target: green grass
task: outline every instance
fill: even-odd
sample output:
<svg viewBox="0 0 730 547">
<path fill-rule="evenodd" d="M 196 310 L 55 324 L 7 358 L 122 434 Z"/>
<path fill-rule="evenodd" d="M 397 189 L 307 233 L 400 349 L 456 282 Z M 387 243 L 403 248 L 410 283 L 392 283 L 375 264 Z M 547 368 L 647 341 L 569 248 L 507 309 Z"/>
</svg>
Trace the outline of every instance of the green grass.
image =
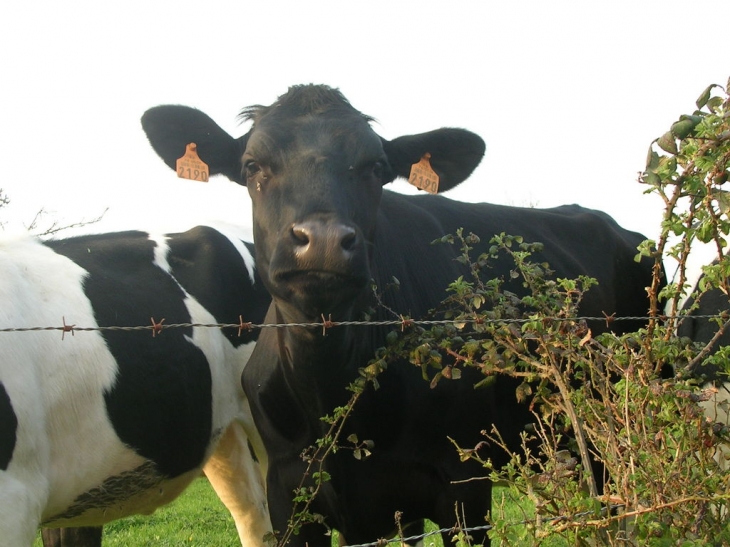
<svg viewBox="0 0 730 547">
<path fill-rule="evenodd" d="M 238 536 L 233 521 L 228 512 L 219 500 L 205 478 L 201 478 L 194 481 L 191 485 L 177 500 L 148 516 L 136 516 L 116 521 L 105 526 L 103 540 L 104 547 L 116 546 L 121 547 L 234 547 L 239 545 Z M 523 503 L 508 499 L 504 505 L 504 514 L 500 515 L 502 495 L 508 495 L 508 490 L 495 486 L 493 498 L 494 512 L 510 522 L 519 522 L 529 517 L 534 513 Z M 433 535 L 425 539 L 425 547 L 443 547 L 440 535 Z M 567 544 L 557 541 L 544 542 L 545 547 L 557 547 Z M 42 547 L 39 532 L 32 547 Z M 516 538 L 520 535 L 520 527 L 515 527 Z M 436 526 L 431 524 L 426 530 L 436 530 Z M 467 523 L 472 526 L 482 523 Z M 498 541 L 492 541 L 493 545 L 498 545 Z"/>
</svg>

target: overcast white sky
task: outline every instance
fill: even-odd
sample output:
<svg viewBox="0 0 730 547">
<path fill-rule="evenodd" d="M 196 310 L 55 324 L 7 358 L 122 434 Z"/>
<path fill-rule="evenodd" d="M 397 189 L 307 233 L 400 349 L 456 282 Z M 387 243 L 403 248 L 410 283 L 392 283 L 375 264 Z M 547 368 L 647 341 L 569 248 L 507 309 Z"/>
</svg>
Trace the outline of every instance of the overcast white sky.
<svg viewBox="0 0 730 547">
<path fill-rule="evenodd" d="M 470 180 L 449 195 L 457 199 L 545 207 L 574 202 L 607 211 L 625 226 L 655 238 L 662 204 L 646 196 L 636 180 L 651 141 L 667 130 L 680 114 L 692 112 L 695 99 L 708 84 L 726 82 L 730 73 L 729 0 L 645 1 L 432 1 L 362 0 L 357 2 L 285 1 L 78 1 L 68 2 L 26 0 L 3 6 L 0 115 L 1 187 L 13 201 L 0 215 L 9 227 L 26 225 L 41 206 L 66 223 L 94 217 L 109 207 L 103 230 L 160 223 L 175 227 L 211 218 L 250 223 L 247 193 L 223 179 L 206 184 L 181 181 L 156 158 L 140 129 L 139 118 L 148 107 L 164 103 L 188 104 L 204 110 L 236 137 L 246 131 L 234 120 L 242 106 L 271 103 L 292 84 L 314 82 L 339 87 L 356 108 L 378 119 L 377 129 L 386 139 L 443 126 L 461 126 L 479 133 L 487 143 L 487 157 Z"/>
</svg>

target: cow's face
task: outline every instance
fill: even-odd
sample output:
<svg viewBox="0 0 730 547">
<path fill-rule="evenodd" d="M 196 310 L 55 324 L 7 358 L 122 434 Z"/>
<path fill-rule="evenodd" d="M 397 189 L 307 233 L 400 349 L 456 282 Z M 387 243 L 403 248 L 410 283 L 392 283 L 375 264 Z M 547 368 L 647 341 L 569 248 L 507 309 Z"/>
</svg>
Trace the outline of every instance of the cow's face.
<svg viewBox="0 0 730 547">
<path fill-rule="evenodd" d="M 209 164 L 211 174 L 220 173 L 247 187 L 253 202 L 253 224 L 258 268 L 265 285 L 280 307 L 286 306 L 312 319 L 329 314 L 341 319 L 371 278 L 370 264 L 383 185 L 398 176 L 409 177 L 411 166 L 428 153 L 433 169 L 440 176 L 439 190 L 448 190 L 461 182 L 472 172 L 483 156 L 485 144 L 477 135 L 461 129 L 442 129 L 387 141 L 378 136 L 369 125 L 370 119 L 354 109 L 338 91 L 325 86 L 294 86 L 269 107 L 256 106 L 244 110 L 242 118 L 254 121 L 249 134 L 235 140 L 201 112 L 181 106 L 163 106 L 150 109 L 143 117 L 143 126 L 154 148 L 171 168 L 184 152 L 186 143 L 195 142 L 201 159 Z"/>
<path fill-rule="evenodd" d="M 253 202 L 254 237 L 260 273 L 272 295 L 310 317 L 341 312 L 366 286 L 370 279 L 370 260 L 383 184 L 394 179 L 381 139 L 369 126 L 368 119 L 347 104 L 337 92 L 327 89 L 305 87 L 290 92 L 271 107 L 249 110 L 247 114 L 255 120 L 241 159 L 243 178 Z"/>
</svg>

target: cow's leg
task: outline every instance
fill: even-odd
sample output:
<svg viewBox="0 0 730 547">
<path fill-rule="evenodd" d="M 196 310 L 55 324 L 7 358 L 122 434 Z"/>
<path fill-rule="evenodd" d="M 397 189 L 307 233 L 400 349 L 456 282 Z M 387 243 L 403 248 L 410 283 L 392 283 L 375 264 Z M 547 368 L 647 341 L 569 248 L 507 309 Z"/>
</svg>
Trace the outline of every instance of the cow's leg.
<svg viewBox="0 0 730 547">
<path fill-rule="evenodd" d="M 466 528 L 479 527 L 485 525 L 485 517 L 491 510 L 492 489 L 493 483 L 487 480 L 474 482 L 459 489 L 458 493 L 455 497 L 461 501 L 456 504 L 453 497 L 442 496 L 437 501 L 436 514 L 434 520 L 439 528 L 446 529 L 453 527 L 457 521 Z M 474 530 L 468 533 L 471 537 L 471 544 L 476 545 L 490 546 L 490 540 L 485 530 Z M 453 541 L 453 535 L 445 532 L 442 536 L 444 546 L 451 545 Z"/>
<path fill-rule="evenodd" d="M 254 458 L 242 425 L 236 422 L 230 425 L 221 439 L 213 455 L 204 467 L 204 472 L 218 496 L 231 513 L 234 519 L 241 542 L 243 546 L 265 546 L 264 535 L 272 530 L 271 526 L 261 466 Z"/>
<path fill-rule="evenodd" d="M 33 542 L 40 520 L 40 504 L 33 494 L 32 490 L 11 476 L 8 472 L 0 471 L 0 543 L 6 547 L 29 547 Z"/>
<path fill-rule="evenodd" d="M 80 527 L 76 528 L 45 528 L 41 530 L 41 535 L 44 547 L 101 547 L 102 543 L 102 527 Z"/>
</svg>

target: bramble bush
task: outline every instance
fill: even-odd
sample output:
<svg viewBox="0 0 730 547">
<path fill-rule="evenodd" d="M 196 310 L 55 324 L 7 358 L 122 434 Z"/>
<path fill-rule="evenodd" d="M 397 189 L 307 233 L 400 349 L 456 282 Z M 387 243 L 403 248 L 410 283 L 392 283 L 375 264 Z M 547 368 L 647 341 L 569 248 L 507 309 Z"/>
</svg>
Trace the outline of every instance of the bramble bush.
<svg viewBox="0 0 730 547">
<path fill-rule="evenodd" d="M 719 459 L 728 441 L 728 426 L 707 418 L 700 404 L 714 396 L 715 388 L 702 386 L 700 362 L 709 360 L 729 371 L 726 349 L 714 354 L 674 335 L 686 311 L 680 309 L 681 299 L 690 288 L 686 263 L 697 241 L 714 246 L 716 264 L 706 266 L 703 279 L 692 297 L 717 287 L 727 295 L 730 260 L 724 255 L 729 228 L 730 193 L 723 189 L 730 167 L 730 80 L 727 87 L 710 86 L 700 95 L 694 114 L 683 116 L 652 144 L 640 181 L 664 200 L 665 209 L 658 240 L 644 242 L 639 253 L 655 261 L 649 320 L 646 329 L 619 337 L 607 333 L 594 338 L 577 317 L 578 304 L 593 280 L 552 280 L 544 266 L 530 261 L 535 246 L 502 235 L 493 240 L 493 251 L 510 254 L 529 295 L 497 315 L 518 310 L 522 323 L 485 321 L 505 302 L 497 283 L 482 281 L 477 271 L 470 281 L 459 280 L 451 286 L 455 318 L 483 317 L 484 324 L 458 330 L 463 341 L 457 364 L 489 369 L 489 375 L 505 374 L 525 378 L 516 396 L 531 399 L 535 412 L 535 429 L 523 433 L 524 448 L 517 452 L 502 444 L 498 431 L 485 432 L 485 438 L 511 452 L 511 463 L 505 469 L 494 469 L 489 460 L 481 461 L 494 480 L 505 481 L 513 492 L 533 500 L 538 518 L 514 538 L 514 527 L 492 515 L 493 536 L 508 543 L 536 544 L 549 535 L 560 535 L 573 544 L 638 545 L 730 545 L 730 531 L 727 520 L 730 497 L 730 474 Z M 669 257 L 677 263 L 677 277 L 662 288 L 662 257 Z M 469 257 L 471 235 L 458 234 L 465 260 L 475 263 L 491 257 Z M 592 473 L 591 457 L 606 469 L 603 489 Z M 463 458 L 479 458 L 479 452 L 470 447 L 460 447 Z M 659 373 L 669 364 L 676 372 L 672 379 L 663 379 Z M 719 317 L 718 329 L 725 327 L 728 317 Z"/>
<path fill-rule="evenodd" d="M 534 261 L 540 242 L 524 242 L 519 235 L 496 235 L 487 254 L 471 256 L 479 235 L 459 232 L 434 243 L 459 245 L 462 261 L 471 267 L 471 277 L 454 280 L 440 312 L 454 323 L 426 328 L 416 323 L 390 334 L 387 348 L 382 348 L 350 389 L 354 394 L 349 404 L 326 419 L 332 424 L 331 434 L 306 454 L 316 483 L 297 492 L 299 504 L 292 522 L 321 517 L 307 513 L 308 502 L 328 477 L 321 466 L 327 452 L 346 446 L 338 432 L 363 389 L 377 388 L 377 376 L 392 361 L 405 357 L 422 369 L 430 382 L 463 381 L 461 371 L 475 366 L 483 375 L 475 390 L 506 375 L 518 381 L 515 396 L 533 409 L 534 421 L 522 434 L 522 448 L 506 446 L 497 430 L 483 431 L 484 441 L 508 451 L 511 463 L 500 469 L 480 455 L 479 447 L 455 447 L 462 459 L 477 459 L 491 479 L 507 485 L 512 497 L 530 499 L 536 510 L 520 527 L 500 516 L 500 502 L 486 518 L 493 527 L 489 537 L 507 544 L 538 545 L 555 536 L 575 545 L 730 545 L 730 472 L 723 463 L 722 450 L 730 440 L 730 427 L 705 415 L 701 404 L 716 395 L 716 388 L 702 385 L 702 363 L 710 361 L 729 373 L 730 347 L 715 352 L 676 335 L 677 326 L 689 312 L 680 308 L 689 291 L 697 302 L 701 293 L 717 288 L 729 294 L 730 260 L 725 254 L 730 223 L 730 191 L 724 189 L 730 169 L 730 79 L 725 88 L 713 84 L 701 94 L 691 115 L 683 115 L 650 148 L 640 182 L 665 202 L 659 237 L 640 246 L 636 255 L 654 260 L 654 280 L 648 291 L 650 302 L 645 329 L 621 336 L 608 333 L 595 336 L 578 314 L 579 303 L 595 281 L 589 278 L 554 279 L 548 265 Z M 686 264 L 693 248 L 699 243 L 713 246 L 716 262 L 705 267 L 700 285 L 692 292 Z M 485 279 L 486 265 L 503 254 L 515 263 L 511 280 Z M 378 448 L 350 437 L 354 456 L 364 457 Z M 520 279 L 526 292 L 521 298 L 505 289 L 504 283 Z M 676 262 L 676 275 L 667 284 L 663 276 L 663 260 Z M 730 322 L 730 314 L 717 318 L 720 333 Z M 661 377 L 666 367 L 674 367 L 672 378 Z M 456 538 L 468 544 L 468 532 L 462 531 Z"/>
<path fill-rule="evenodd" d="M 511 254 L 530 295 L 522 300 L 524 324 L 490 324 L 488 340 L 460 333 L 470 348 L 477 342 L 484 352 L 461 351 L 467 358 L 499 363 L 499 374 L 524 375 L 533 381 L 521 389 L 530 391 L 536 410 L 535 430 L 524 433 L 524 450 L 511 453 L 512 461 L 506 469 L 493 469 L 489 461 L 482 462 L 496 480 L 505 481 L 513 491 L 533 500 L 538 518 L 516 538 L 510 525 L 492 516 L 493 537 L 522 544 L 539 543 L 546 535 L 561 535 L 571 543 L 618 545 L 730 545 L 730 532 L 727 521 L 730 492 L 730 475 L 719 460 L 728 441 L 728 425 L 715 423 L 705 415 L 700 404 L 714 396 L 714 387 L 702 387 L 700 362 L 709 360 L 729 371 L 726 350 L 714 354 L 674 335 L 685 312 L 679 304 L 690 288 L 686 263 L 697 242 L 714 246 L 716 264 L 708 265 L 693 298 L 718 286 L 727 295 L 730 260 L 725 256 L 730 196 L 724 188 L 730 167 L 730 80 L 725 88 L 710 85 L 699 97 L 694 114 L 682 116 L 651 146 L 640 181 L 664 200 L 665 208 L 658 240 L 644 242 L 639 255 L 655 259 L 654 281 L 649 291 L 651 316 L 645 330 L 619 337 L 607 333 L 594 339 L 579 321 L 551 321 L 550 317 L 577 317 L 577 306 L 585 290 L 590 290 L 590 280 L 550 280 L 541 267 L 528 261 L 533 249 L 516 239 L 496 238 L 499 251 Z M 677 276 L 662 289 L 662 259 L 668 257 L 677 263 Z M 601 492 L 591 471 L 591 456 L 604 465 L 605 483 Z M 452 287 L 463 303 L 473 299 L 461 283 Z M 476 275 L 468 290 L 480 295 L 485 285 Z M 667 364 L 675 368 L 674 378 L 664 380 L 659 373 Z M 492 442 L 500 443 L 499 431 L 485 432 Z M 465 457 L 479 458 L 478 451 L 461 449 Z M 567 451 L 563 442 L 567 430 L 573 439 Z M 468 255 L 469 239 L 461 237 L 463 251 Z M 718 329 L 723 328 L 728 318 L 719 317 Z M 460 309 L 468 315 L 479 310 Z"/>
</svg>

